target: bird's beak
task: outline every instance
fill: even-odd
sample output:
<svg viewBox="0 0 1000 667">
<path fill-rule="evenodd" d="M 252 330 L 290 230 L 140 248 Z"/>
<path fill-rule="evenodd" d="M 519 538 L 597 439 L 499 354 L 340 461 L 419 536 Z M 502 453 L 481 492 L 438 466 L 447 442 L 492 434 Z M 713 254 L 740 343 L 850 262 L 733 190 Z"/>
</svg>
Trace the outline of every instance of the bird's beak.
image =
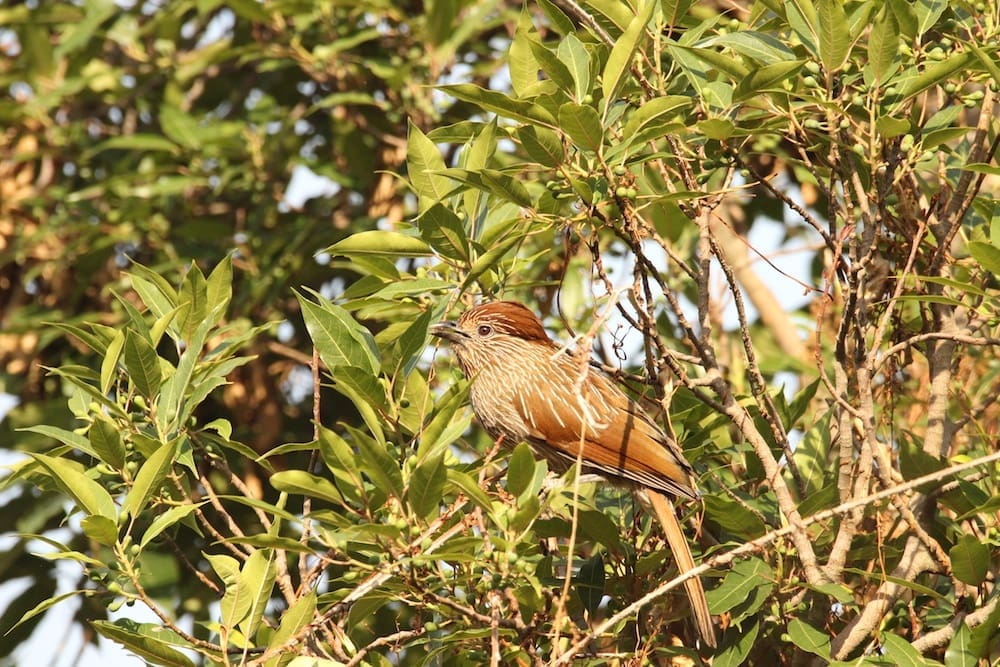
<svg viewBox="0 0 1000 667">
<path fill-rule="evenodd" d="M 453 343 L 461 342 L 468 338 L 468 334 L 459 328 L 456 322 L 452 321 L 443 321 L 431 326 L 429 330 L 432 335 L 440 337 Z"/>
</svg>

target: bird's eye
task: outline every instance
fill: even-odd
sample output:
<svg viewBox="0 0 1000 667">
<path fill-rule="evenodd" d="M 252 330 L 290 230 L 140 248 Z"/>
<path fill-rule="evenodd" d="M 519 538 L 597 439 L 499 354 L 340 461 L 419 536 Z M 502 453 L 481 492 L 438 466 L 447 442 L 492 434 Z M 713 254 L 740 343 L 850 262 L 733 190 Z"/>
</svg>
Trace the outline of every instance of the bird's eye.
<svg viewBox="0 0 1000 667">
<path fill-rule="evenodd" d="M 490 335 L 493 331 L 492 327 L 488 325 L 480 325 L 477 330 L 477 332 L 481 337 L 485 337 Z"/>
</svg>

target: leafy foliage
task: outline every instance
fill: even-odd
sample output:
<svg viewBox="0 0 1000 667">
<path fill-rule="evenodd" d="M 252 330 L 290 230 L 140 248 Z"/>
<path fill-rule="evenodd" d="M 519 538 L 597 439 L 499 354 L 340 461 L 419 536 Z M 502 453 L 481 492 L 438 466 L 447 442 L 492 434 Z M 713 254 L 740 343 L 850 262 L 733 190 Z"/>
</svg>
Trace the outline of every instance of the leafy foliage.
<svg viewBox="0 0 1000 667">
<path fill-rule="evenodd" d="M 574 469 L 555 480 L 524 444 L 500 451 L 471 421 L 466 385 L 445 354 L 428 354 L 428 327 L 480 298 L 517 298 L 535 305 L 556 334 L 596 348 L 597 363 L 655 404 L 701 474 L 702 504 L 687 508 L 723 639 L 712 664 L 831 662 L 973 664 L 989 655 L 998 628 L 996 551 L 1000 218 L 996 208 L 1000 15 L 971 3 L 810 0 L 731 7 L 669 1 L 551 3 L 533 7 L 437 2 L 419 8 L 371 3 L 170 3 L 154 11 L 100 4 L 0 7 L 0 45 L 15 57 L 0 66 L 0 77 L 18 103 L 0 102 L 7 140 L 0 163 L 0 280 L 4 286 L 3 387 L 21 400 L 3 424 L 17 456 L 3 481 L 4 530 L 18 534 L 2 572 L 36 581 L 0 617 L 11 651 L 54 605 L 79 598 L 78 619 L 151 664 L 475 664 L 701 660 L 661 537 L 628 492 L 579 480 Z M 806 275 L 761 277 L 755 258 L 798 246 L 812 264 Z M 294 203 L 286 185 L 296 165 L 331 178 L 330 195 Z M 35 566 L 39 558 L 73 562 L 81 574 L 72 592 L 53 598 L 54 580 Z M 140 623 L 111 613 L 138 603 L 154 610 L 162 623 Z M 787 313 L 792 288 L 808 297 Z"/>
</svg>

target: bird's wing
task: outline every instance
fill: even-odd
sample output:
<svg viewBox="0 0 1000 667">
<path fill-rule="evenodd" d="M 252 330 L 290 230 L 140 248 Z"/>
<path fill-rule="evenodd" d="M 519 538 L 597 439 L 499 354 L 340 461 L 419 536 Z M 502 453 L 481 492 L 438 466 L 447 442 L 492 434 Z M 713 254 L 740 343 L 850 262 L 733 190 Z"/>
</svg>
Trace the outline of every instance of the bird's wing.
<svg viewBox="0 0 1000 667">
<path fill-rule="evenodd" d="M 610 477 L 658 490 L 671 495 L 692 498 L 697 497 L 691 479 L 691 470 L 677 446 L 651 419 L 639 406 L 608 379 L 596 371 L 589 371 L 588 381 L 582 384 L 578 393 L 572 381 L 525 387 L 523 397 L 514 404 L 529 429 L 529 435 L 534 442 L 572 462 L 576 461 L 582 447 L 585 455 L 581 457 L 587 466 Z"/>
</svg>

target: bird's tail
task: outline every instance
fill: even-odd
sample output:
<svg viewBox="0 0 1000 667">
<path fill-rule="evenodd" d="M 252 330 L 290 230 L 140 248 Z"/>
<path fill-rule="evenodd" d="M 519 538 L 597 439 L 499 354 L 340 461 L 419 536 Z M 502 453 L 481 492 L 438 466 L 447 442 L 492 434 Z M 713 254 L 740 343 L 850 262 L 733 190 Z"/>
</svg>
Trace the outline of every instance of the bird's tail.
<svg viewBox="0 0 1000 667">
<path fill-rule="evenodd" d="M 653 490 L 646 490 L 649 501 L 662 526 L 666 540 L 673 554 L 680 573 L 682 574 L 694 568 L 695 564 L 683 530 L 671 501 L 665 496 Z M 695 624 L 703 642 L 714 649 L 717 645 L 714 627 L 700 577 L 696 576 L 686 580 L 684 584 L 689 597 Z"/>
</svg>

